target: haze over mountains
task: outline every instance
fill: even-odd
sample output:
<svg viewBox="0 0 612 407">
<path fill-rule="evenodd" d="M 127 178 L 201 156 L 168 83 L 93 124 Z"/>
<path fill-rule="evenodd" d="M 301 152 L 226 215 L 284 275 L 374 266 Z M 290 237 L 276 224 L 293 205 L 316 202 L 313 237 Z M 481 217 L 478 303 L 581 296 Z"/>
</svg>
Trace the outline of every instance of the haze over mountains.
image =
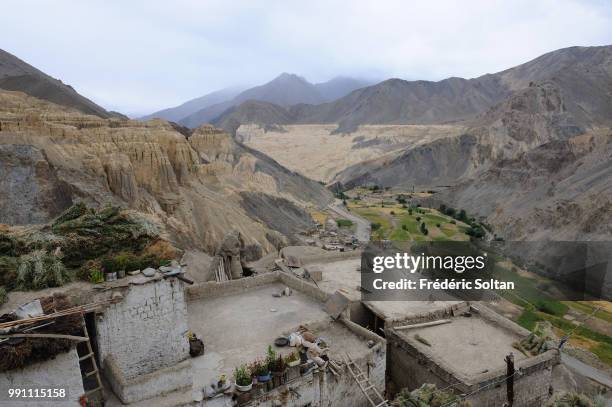
<svg viewBox="0 0 612 407">
<path fill-rule="evenodd" d="M 221 90 L 187 102 L 175 108 L 166 109 L 146 116 L 140 119 L 161 118 L 176 122 L 184 126 L 194 128 L 204 123 L 212 122 L 227 110 L 244 102 L 254 100 L 273 103 L 277 105 L 286 107 L 300 103 L 317 104 L 334 100 L 347 94 L 356 89 L 369 85 L 368 81 L 345 77 L 336 77 L 326 82 L 314 84 L 295 74 L 283 73 L 268 83 L 241 91 L 236 88 Z"/>
<path fill-rule="evenodd" d="M 177 122 L 193 113 L 210 106 L 225 102 L 232 99 L 245 89 L 238 87 L 232 87 L 219 90 L 197 98 L 192 99 L 178 106 L 162 110 L 140 118 L 140 120 L 147 120 L 157 118 L 159 118 L 174 122 Z"/>
</svg>

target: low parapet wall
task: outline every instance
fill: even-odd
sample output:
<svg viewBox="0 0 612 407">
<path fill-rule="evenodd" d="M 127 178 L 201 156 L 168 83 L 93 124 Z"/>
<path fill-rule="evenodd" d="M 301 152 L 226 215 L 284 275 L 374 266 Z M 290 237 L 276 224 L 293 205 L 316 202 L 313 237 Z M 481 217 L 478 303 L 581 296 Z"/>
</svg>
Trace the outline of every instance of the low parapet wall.
<svg viewBox="0 0 612 407">
<path fill-rule="evenodd" d="M 461 302 L 456 304 L 452 304 L 433 310 L 415 314 L 408 315 L 404 317 L 396 318 L 386 318 L 378 309 L 367 302 L 363 302 L 364 306 L 366 307 L 380 318 L 385 320 L 385 327 L 390 327 L 409 324 L 423 323 L 460 315 L 460 314 L 469 310 L 469 303 L 465 302 Z"/>
<path fill-rule="evenodd" d="M 302 258 L 300 258 L 302 265 L 307 266 L 307 265 L 322 262 L 330 262 L 344 260 L 354 258 L 361 257 L 362 251 L 360 250 L 354 250 L 352 251 L 346 251 L 342 252 L 338 251 L 331 251 L 327 253 L 319 255 L 309 256 L 305 256 Z"/>
<path fill-rule="evenodd" d="M 271 284 L 277 283 L 285 285 L 310 297 L 320 302 L 325 302 L 328 298 L 328 294 L 321 290 L 313 284 L 305 280 L 281 271 L 272 272 L 225 282 L 207 282 L 193 285 L 186 288 L 186 297 L 188 302 L 201 299 L 215 298 L 232 295 L 251 290 L 255 288 Z"/>
<path fill-rule="evenodd" d="M 231 295 L 250 290 L 254 288 L 270 284 L 279 281 L 278 272 L 272 272 L 238 279 L 224 282 L 205 282 L 189 286 L 185 288 L 187 302 L 205 298 L 216 298 Z"/>
</svg>

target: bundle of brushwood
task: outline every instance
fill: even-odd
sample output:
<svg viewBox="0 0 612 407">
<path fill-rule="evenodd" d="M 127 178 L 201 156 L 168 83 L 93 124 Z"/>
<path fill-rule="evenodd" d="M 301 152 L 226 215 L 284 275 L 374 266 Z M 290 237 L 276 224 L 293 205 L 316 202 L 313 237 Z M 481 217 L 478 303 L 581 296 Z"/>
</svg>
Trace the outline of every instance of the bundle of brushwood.
<svg viewBox="0 0 612 407">
<path fill-rule="evenodd" d="M 81 313 L 76 312 L 53 318 L 46 319 L 42 316 L 33 319 L 39 322 L 32 322 L 28 319 L 20 321 L 15 314 L 5 314 L 0 317 L 0 325 L 15 325 L 8 334 L 3 335 L 4 339 L 0 339 L 0 372 L 24 367 L 33 363 L 44 361 L 53 358 L 58 354 L 69 351 L 75 343 L 73 340 L 60 338 L 40 337 L 26 337 L 30 334 L 42 334 L 80 336 L 82 332 Z M 55 295 L 41 298 L 40 302 L 45 315 L 52 315 L 73 308 L 71 304 L 65 295 Z M 12 333 L 16 337 L 11 337 Z"/>
</svg>

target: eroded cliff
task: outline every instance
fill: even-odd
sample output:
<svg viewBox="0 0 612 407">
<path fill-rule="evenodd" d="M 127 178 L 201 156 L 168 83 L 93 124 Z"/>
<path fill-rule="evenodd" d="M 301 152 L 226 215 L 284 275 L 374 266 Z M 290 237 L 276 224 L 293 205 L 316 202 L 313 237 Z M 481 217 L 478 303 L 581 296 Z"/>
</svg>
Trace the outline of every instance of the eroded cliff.
<svg viewBox="0 0 612 407">
<path fill-rule="evenodd" d="M 181 246 L 199 248 L 212 251 L 228 231 L 234 229 L 240 231 L 249 244 L 258 244 L 266 251 L 272 247 L 266 236 L 271 227 L 244 210 L 248 192 L 273 196 L 276 207 L 268 210 L 281 210 L 285 203 L 290 209 L 327 205 L 332 196 L 319 184 L 289 171 L 262 154 L 254 153 L 237 143 L 226 133 L 211 126 L 202 126 L 188 136 L 177 132 L 170 123 L 160 120 L 141 122 L 119 119 L 104 119 L 84 114 L 16 92 L 1 91 L 0 96 L 0 188 L 4 192 L 0 200 L 0 223 L 25 224 L 46 222 L 74 202 L 82 201 L 95 206 L 106 204 L 123 205 L 147 214 L 166 227 L 171 238 Z M 292 234 L 304 227 L 303 217 L 297 217 L 284 217 L 283 233 Z"/>
</svg>

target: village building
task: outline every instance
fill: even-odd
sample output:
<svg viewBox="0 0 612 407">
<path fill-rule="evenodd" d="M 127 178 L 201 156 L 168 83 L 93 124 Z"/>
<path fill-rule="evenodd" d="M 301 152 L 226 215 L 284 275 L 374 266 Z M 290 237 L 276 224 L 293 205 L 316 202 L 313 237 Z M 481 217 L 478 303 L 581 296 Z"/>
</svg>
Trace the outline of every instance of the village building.
<svg viewBox="0 0 612 407">
<path fill-rule="evenodd" d="M 516 345 L 527 337 L 528 332 L 480 303 L 461 301 L 362 301 L 360 282 L 360 251 L 328 252 L 317 247 L 285 247 L 270 269 L 245 278 L 229 278 L 230 273 L 218 268 L 229 279 L 187 285 L 175 274 L 158 271 L 148 276 L 141 274 L 94 286 L 61 287 L 27 295 L 66 298 L 72 306 L 81 306 L 84 324 L 75 322 L 75 331 L 69 334 L 78 339 L 46 360 L 31 360 L 4 368 L 0 375 L 0 387 L 29 382 L 52 387 L 62 381 L 69 389 L 69 397 L 56 405 L 74 405 L 83 395 L 95 393 L 99 374 L 107 406 L 215 406 L 234 405 L 259 406 L 368 406 L 382 403 L 404 387 L 411 390 L 427 383 L 450 389 L 479 405 L 502 405 L 508 396 L 507 365 L 505 360 L 511 353 L 516 371 L 512 381 L 515 407 L 536 406 L 547 398 L 552 379 L 552 367 L 560 361 L 557 349 L 548 349 L 538 354 L 522 353 Z M 283 360 L 283 369 L 253 383 L 248 391 L 236 391 L 233 372 L 242 367 L 256 366 L 269 357 L 270 352 Z M 0 352 L 14 352 L 16 343 L 0 343 Z M 204 347 L 195 353 L 190 346 L 195 338 L 202 339 Z M 88 357 L 81 344 L 85 336 L 94 358 Z"/>
</svg>

